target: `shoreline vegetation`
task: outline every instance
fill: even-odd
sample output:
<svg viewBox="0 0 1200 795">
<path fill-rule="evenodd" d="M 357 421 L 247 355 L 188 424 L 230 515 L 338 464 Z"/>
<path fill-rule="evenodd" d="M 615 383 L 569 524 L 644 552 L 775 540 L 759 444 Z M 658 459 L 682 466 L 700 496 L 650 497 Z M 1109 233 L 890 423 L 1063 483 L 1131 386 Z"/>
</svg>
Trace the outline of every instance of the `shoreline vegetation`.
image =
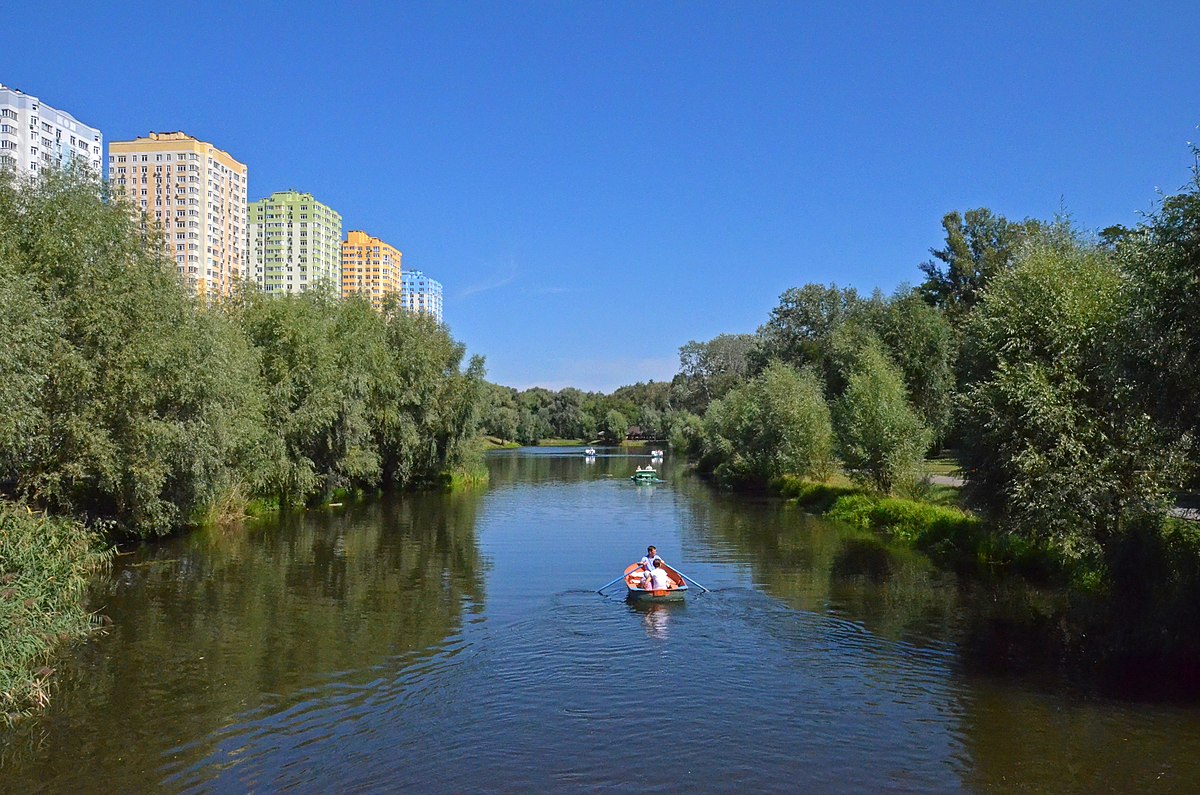
<svg viewBox="0 0 1200 795">
<path fill-rule="evenodd" d="M 0 596 L 0 723 L 13 722 L 48 703 L 52 653 L 60 644 L 87 634 L 104 620 L 83 612 L 85 576 L 106 566 L 117 543 L 159 538 L 197 526 L 240 522 L 249 516 L 321 505 L 388 490 L 475 487 L 487 480 L 478 428 L 486 390 L 482 357 L 463 362 L 465 350 L 439 323 L 386 302 L 379 312 L 364 298 L 342 299 L 328 286 L 274 299 L 247 285 L 228 298 L 199 298 L 181 282 L 157 225 L 135 218 L 128 206 L 109 200 L 106 184 L 82 172 L 46 173 L 34 184 L 0 171 Z"/>
</svg>

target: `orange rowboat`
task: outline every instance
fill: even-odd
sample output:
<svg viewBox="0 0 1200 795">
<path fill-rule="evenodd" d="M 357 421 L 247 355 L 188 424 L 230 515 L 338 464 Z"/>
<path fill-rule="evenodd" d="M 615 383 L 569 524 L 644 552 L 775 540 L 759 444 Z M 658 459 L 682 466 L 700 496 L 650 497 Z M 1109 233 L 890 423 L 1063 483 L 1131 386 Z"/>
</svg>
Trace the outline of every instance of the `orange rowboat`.
<svg viewBox="0 0 1200 795">
<path fill-rule="evenodd" d="M 664 563 L 664 567 L 673 587 L 662 590 L 651 590 L 642 587 L 643 579 L 643 571 L 638 563 L 630 565 L 625 571 L 624 576 L 628 591 L 627 598 L 634 601 L 683 601 L 688 590 L 688 586 L 683 576 Z"/>
</svg>

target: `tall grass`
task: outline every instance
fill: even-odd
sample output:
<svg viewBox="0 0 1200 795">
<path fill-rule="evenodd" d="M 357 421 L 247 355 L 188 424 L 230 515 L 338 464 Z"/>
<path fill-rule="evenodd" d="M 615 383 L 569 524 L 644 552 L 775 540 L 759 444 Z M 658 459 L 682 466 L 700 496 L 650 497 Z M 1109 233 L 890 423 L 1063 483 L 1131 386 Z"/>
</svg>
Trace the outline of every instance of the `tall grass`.
<svg viewBox="0 0 1200 795">
<path fill-rule="evenodd" d="M 99 538 L 75 521 L 36 514 L 23 505 L 0 500 L 0 723 L 9 724 L 45 706 L 49 699 L 50 654 L 58 644 L 85 635 L 97 622 L 84 608 L 84 597 L 89 575 L 109 562 L 114 551 L 101 545 Z"/>
</svg>

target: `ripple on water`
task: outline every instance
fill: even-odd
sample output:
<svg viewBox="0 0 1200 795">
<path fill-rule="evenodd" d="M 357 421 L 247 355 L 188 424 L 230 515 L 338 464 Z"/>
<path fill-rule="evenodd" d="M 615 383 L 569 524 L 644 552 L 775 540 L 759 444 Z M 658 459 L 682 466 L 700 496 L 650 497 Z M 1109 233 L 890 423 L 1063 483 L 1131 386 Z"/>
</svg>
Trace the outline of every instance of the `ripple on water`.
<svg viewBox="0 0 1200 795">
<path fill-rule="evenodd" d="M 200 759 L 177 770 L 165 769 L 167 785 L 195 792 L 215 785 L 256 788 L 421 789 L 527 791 L 553 781 L 560 785 L 618 786 L 645 765 L 647 748 L 664 747 L 653 754 L 672 790 L 682 781 L 713 789 L 778 786 L 780 769 L 795 770 L 793 784 L 866 790 L 881 782 L 927 789 L 954 789 L 959 779 L 942 762 L 960 743 L 948 726 L 958 717 L 945 683 L 946 659 L 938 653 L 878 639 L 853 622 L 793 610 L 750 590 L 729 590 L 702 595 L 684 604 L 641 607 L 579 591 L 557 594 L 524 621 L 472 623 L 432 654 L 398 657 L 366 671 L 341 673 L 291 699 L 247 714 L 206 741 L 172 749 L 170 757 Z M 941 737 L 937 762 L 930 762 L 931 737 Z"/>
</svg>

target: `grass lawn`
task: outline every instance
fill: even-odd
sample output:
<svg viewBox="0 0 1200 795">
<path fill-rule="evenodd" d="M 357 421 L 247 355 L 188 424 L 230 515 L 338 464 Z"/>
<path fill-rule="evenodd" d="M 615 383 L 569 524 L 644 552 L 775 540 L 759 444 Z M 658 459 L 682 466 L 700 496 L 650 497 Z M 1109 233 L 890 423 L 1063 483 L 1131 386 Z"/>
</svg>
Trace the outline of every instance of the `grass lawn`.
<svg viewBox="0 0 1200 795">
<path fill-rule="evenodd" d="M 487 436 L 483 436 L 484 450 L 507 449 L 515 449 L 521 446 L 518 442 L 501 440 L 497 437 Z"/>
<path fill-rule="evenodd" d="M 957 451 L 951 450 L 943 450 L 939 455 L 926 461 L 926 466 L 929 474 L 950 476 L 955 477 L 962 477 L 963 475 L 961 464 L 957 456 Z"/>
</svg>

